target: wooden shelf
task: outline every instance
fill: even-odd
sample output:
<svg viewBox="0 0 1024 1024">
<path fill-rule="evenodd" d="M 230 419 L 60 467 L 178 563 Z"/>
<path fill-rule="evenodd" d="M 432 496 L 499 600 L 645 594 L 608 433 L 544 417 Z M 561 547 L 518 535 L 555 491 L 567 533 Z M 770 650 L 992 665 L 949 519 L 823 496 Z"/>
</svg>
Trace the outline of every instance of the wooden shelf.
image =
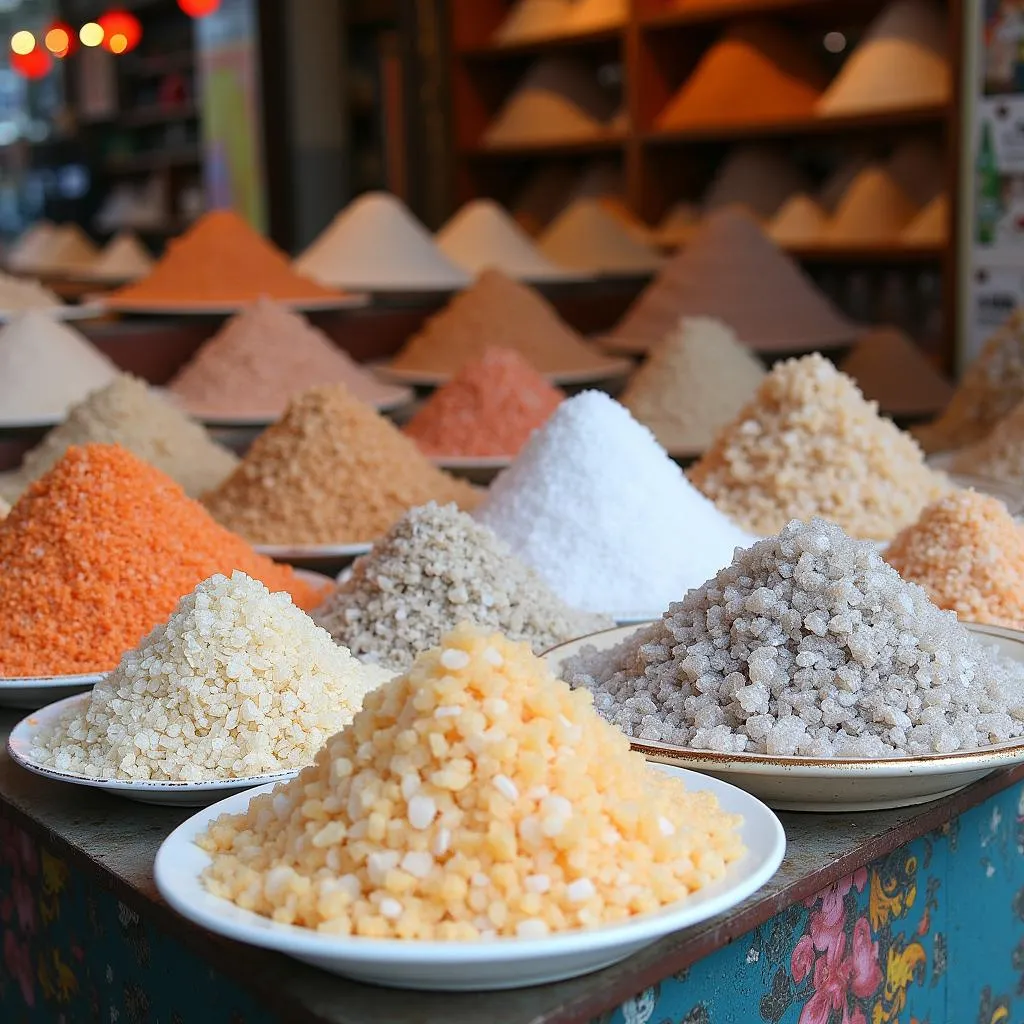
<svg viewBox="0 0 1024 1024">
<path fill-rule="evenodd" d="M 198 116 L 197 106 L 193 103 L 172 105 L 152 104 L 123 111 L 115 119 L 119 126 L 128 127 L 143 127 L 194 119 Z"/>
<path fill-rule="evenodd" d="M 112 174 L 130 174 L 160 170 L 173 167 L 199 166 L 203 160 L 199 145 L 194 146 L 185 146 L 139 153 L 134 155 L 108 158 L 105 164 L 107 171 Z"/>
<path fill-rule="evenodd" d="M 539 142 L 534 144 L 499 146 L 485 146 L 467 147 L 460 152 L 463 157 L 474 160 L 491 160 L 516 159 L 540 157 L 551 157 L 613 153 L 623 149 L 626 140 L 624 135 L 560 142 Z"/>
<path fill-rule="evenodd" d="M 833 21 L 837 18 L 862 12 L 872 13 L 884 6 L 884 0 L 836 0 L 826 3 L 821 0 L 733 0 L 729 2 L 693 4 L 683 8 L 653 11 L 639 14 L 639 23 L 646 31 L 693 25 L 723 22 L 738 18 L 774 16 L 783 17 L 797 17 Z"/>
<path fill-rule="evenodd" d="M 129 55 L 128 59 L 123 58 L 125 70 L 139 77 L 157 77 L 175 72 L 189 71 L 194 67 L 195 57 L 192 50 L 183 50 L 178 52 L 158 55 L 142 56 Z"/>
<path fill-rule="evenodd" d="M 464 48 L 458 52 L 459 56 L 468 61 L 480 62 L 501 60 L 559 50 L 585 48 L 623 42 L 625 26 L 604 28 L 584 33 L 556 36 L 507 44 L 489 44 L 482 46 Z"/>
<path fill-rule="evenodd" d="M 890 264 L 929 264 L 941 262 L 948 250 L 946 246 L 912 246 L 892 243 L 881 245 L 845 246 L 787 246 L 786 251 L 795 258 L 803 262 L 812 263 Z"/>
</svg>

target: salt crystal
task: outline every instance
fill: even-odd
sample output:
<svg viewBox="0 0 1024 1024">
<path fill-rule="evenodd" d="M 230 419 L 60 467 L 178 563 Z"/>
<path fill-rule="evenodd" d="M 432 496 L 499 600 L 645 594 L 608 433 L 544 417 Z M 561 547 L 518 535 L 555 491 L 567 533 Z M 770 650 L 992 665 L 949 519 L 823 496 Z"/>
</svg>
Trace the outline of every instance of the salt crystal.
<svg viewBox="0 0 1024 1024">
<path fill-rule="evenodd" d="M 596 889 L 593 882 L 588 878 L 581 878 L 574 881 L 567 886 L 566 895 L 571 902 L 578 903 L 585 902 L 594 896 Z"/>
<path fill-rule="evenodd" d="M 436 816 L 437 808 L 434 800 L 428 796 L 415 795 L 407 803 L 407 814 L 410 825 L 416 830 L 424 830 L 428 828 Z"/>
</svg>

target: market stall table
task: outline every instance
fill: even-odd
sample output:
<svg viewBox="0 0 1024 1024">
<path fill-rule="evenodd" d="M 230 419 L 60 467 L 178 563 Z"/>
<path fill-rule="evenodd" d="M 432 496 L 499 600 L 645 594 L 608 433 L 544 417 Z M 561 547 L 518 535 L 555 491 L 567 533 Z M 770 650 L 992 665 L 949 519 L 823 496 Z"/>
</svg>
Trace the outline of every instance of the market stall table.
<svg viewBox="0 0 1024 1024">
<path fill-rule="evenodd" d="M 782 814 L 790 845 L 782 868 L 765 888 L 735 911 L 657 944 L 619 965 L 587 977 L 543 987 L 494 993 L 455 994 L 394 991 L 348 982 L 287 959 L 214 938 L 178 918 L 156 896 L 151 867 L 159 844 L 191 811 L 138 805 L 43 780 L 20 770 L 5 754 L 0 756 L 0 910 L 5 942 L 0 964 L 0 1020 L 15 1022 L 79 1021 L 328 1024 L 590 1024 L 708 1024 L 720 1021 L 824 1024 L 840 1018 L 877 1024 L 1018 1020 L 1024 996 L 1024 767 L 997 773 L 949 798 L 907 809 L 846 815 Z M 0 741 L 4 742 L 18 715 L 0 711 Z"/>
</svg>

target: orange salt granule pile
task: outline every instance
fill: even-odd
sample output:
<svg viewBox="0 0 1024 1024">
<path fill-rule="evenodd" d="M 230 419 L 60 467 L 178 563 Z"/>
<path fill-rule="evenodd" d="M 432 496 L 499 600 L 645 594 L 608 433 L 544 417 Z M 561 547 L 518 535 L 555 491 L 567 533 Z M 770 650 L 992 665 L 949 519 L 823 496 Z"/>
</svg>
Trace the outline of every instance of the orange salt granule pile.
<svg viewBox="0 0 1024 1024">
<path fill-rule="evenodd" d="M 207 213 L 183 235 L 171 241 L 164 256 L 148 276 L 113 293 L 110 297 L 123 307 L 135 304 L 206 302 L 249 303 L 262 297 L 295 301 L 335 298 L 338 293 L 302 276 L 293 269 L 288 257 L 232 211 L 220 210 Z"/>
<path fill-rule="evenodd" d="M 70 448 L 55 468 L 31 486 L 0 526 L 0 677 L 100 672 L 114 668 L 121 656 L 173 612 L 179 599 L 212 575 L 240 570 L 266 584 L 271 591 L 287 591 L 301 608 L 312 608 L 324 595 L 297 577 L 292 570 L 257 554 L 245 541 L 220 526 L 170 478 L 118 446 L 92 445 Z"/>
<path fill-rule="evenodd" d="M 516 351 L 505 348 L 490 348 L 479 358 L 468 363 L 446 384 L 434 393 L 404 428 L 424 453 L 434 456 L 516 456 L 533 431 L 545 423 L 566 395 L 558 388 L 553 386 Z"/>
<path fill-rule="evenodd" d="M 926 508 L 917 521 L 897 535 L 885 552 L 885 559 L 906 579 L 923 587 L 932 601 L 941 608 L 955 611 L 962 620 L 1000 625 L 1017 629 L 1024 629 L 1024 533 L 999 499 L 971 491 L 963 490 L 950 493 Z"/>
</svg>

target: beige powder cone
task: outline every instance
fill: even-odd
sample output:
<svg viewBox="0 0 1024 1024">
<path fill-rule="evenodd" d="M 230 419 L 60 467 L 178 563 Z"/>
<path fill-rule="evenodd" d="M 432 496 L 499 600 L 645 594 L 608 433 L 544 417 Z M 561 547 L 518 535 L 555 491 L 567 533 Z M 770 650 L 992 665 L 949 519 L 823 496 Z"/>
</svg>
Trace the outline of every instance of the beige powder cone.
<svg viewBox="0 0 1024 1024">
<path fill-rule="evenodd" d="M 643 293 L 635 300 L 607 341 L 612 348 L 644 352 L 676 325 L 680 317 L 709 316 L 728 324 L 745 344 L 758 351 L 781 353 L 840 346 L 851 342 L 858 332 L 792 259 L 783 252 L 764 234 L 755 219 L 732 206 L 709 215 L 684 250 L 672 258 Z"/>
<path fill-rule="evenodd" d="M 893 241 L 915 216 L 916 211 L 913 203 L 882 166 L 872 165 L 860 173 L 843 196 L 822 237 L 822 243 L 836 246 L 884 244 Z"/>
<path fill-rule="evenodd" d="M 842 198 L 858 175 L 868 166 L 869 162 L 867 158 L 861 155 L 854 155 L 842 161 L 825 180 L 816 197 L 823 210 L 827 213 L 833 213 L 838 206 Z"/>
<path fill-rule="evenodd" d="M 571 34 L 591 32 L 623 26 L 628 18 L 628 0 L 576 0 L 571 5 L 563 27 L 564 32 Z"/>
<path fill-rule="evenodd" d="M 800 193 L 790 197 L 782 206 L 771 221 L 768 231 L 769 235 L 776 244 L 785 247 L 813 246 L 819 243 L 827 225 L 827 216 L 820 204 L 813 198 L 805 193 Z"/>
<path fill-rule="evenodd" d="M 817 105 L 817 112 L 824 116 L 839 116 L 949 102 L 951 95 L 951 73 L 947 55 L 949 45 L 948 30 L 943 13 L 928 0 L 899 0 L 881 11 Z"/>
<path fill-rule="evenodd" d="M 949 240 L 950 212 L 948 196 L 943 193 L 935 197 L 928 205 L 924 207 L 903 231 L 900 237 L 904 245 L 927 247 L 945 245 Z"/>
<path fill-rule="evenodd" d="M 501 46 L 556 37 L 562 33 L 574 6 L 571 0 L 519 0 L 513 6 L 494 34 L 493 41 Z"/>
<path fill-rule="evenodd" d="M 574 187 L 579 179 L 578 170 L 571 164 L 554 163 L 540 168 L 531 174 L 513 201 L 512 212 L 515 220 L 529 235 L 537 236 L 572 199 Z"/>
<path fill-rule="evenodd" d="M 607 123 L 615 113 L 614 104 L 601 88 L 594 74 L 582 63 L 569 58 L 553 57 L 536 63 L 515 89 L 484 133 L 483 142 L 490 147 L 498 147 L 595 138 L 607 133 Z"/>
<path fill-rule="evenodd" d="M 777 150 L 763 145 L 747 145 L 734 148 L 713 179 L 704 196 L 702 205 L 707 212 L 732 204 L 740 204 L 747 207 L 756 217 L 769 219 L 790 195 L 810 189 L 810 184 L 797 168 Z"/>
<path fill-rule="evenodd" d="M 607 211 L 600 200 L 584 198 L 575 201 L 553 222 L 540 238 L 540 249 L 547 258 L 561 265 L 588 272 L 611 274 L 641 274 L 653 272 L 663 263 L 662 256 L 652 247 L 645 244 L 629 232 L 616 217 Z"/>
<path fill-rule="evenodd" d="M 668 210 L 653 233 L 654 240 L 658 245 L 672 249 L 687 245 L 699 226 L 701 217 L 700 205 L 683 201 L 675 204 Z"/>
<path fill-rule="evenodd" d="M 894 151 L 886 165 L 889 174 L 918 207 L 924 207 L 944 189 L 947 178 L 947 170 L 941 153 L 935 145 L 923 139 L 915 139 L 902 144 Z"/>
</svg>

